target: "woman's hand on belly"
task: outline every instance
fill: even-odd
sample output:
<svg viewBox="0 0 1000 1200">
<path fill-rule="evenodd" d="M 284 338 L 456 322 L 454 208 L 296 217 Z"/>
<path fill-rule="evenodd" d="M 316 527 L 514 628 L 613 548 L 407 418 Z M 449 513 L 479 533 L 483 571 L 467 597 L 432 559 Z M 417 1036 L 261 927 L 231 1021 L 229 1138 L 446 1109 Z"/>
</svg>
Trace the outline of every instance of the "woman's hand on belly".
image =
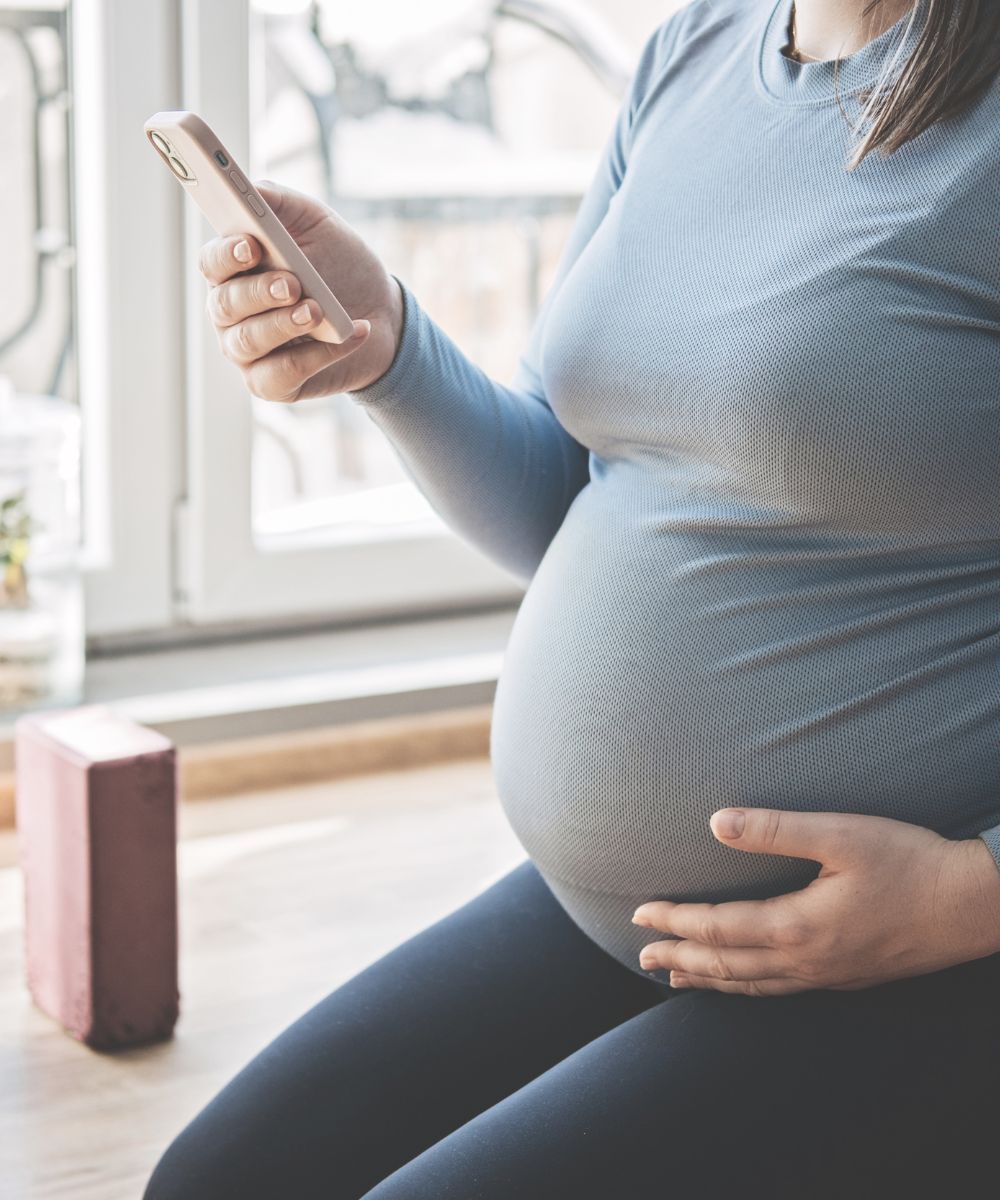
<svg viewBox="0 0 1000 1200">
<path fill-rule="evenodd" d="M 822 864 L 820 874 L 802 890 L 760 901 L 735 901 L 716 904 L 652 901 L 637 908 L 633 921 L 676 937 L 646 945 L 640 956 L 641 968 L 671 970 L 671 984 L 763 996 L 817 989 L 856 990 L 902 978 L 925 974 L 1000 951 L 1000 871 L 983 839 L 949 840 L 924 827 L 887 818 L 850 814 L 747 809 L 720 809 L 709 824 L 715 837 L 735 850 L 806 858 Z M 743 833 L 726 837 L 721 814 L 745 813 Z"/>
</svg>

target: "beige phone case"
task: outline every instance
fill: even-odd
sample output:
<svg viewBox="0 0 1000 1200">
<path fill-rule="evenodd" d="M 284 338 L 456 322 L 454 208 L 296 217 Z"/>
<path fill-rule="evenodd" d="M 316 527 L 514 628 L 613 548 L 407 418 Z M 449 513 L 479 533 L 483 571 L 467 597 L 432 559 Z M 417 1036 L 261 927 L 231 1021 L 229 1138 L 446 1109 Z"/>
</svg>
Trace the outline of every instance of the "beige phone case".
<svg viewBox="0 0 1000 1200">
<path fill-rule="evenodd" d="M 299 279 L 305 297 L 315 300 L 320 306 L 325 319 L 308 335 L 321 341 L 340 343 L 353 335 L 353 322 L 291 236 L 207 123 L 191 111 L 155 113 L 144 125 L 147 138 L 192 199 L 197 203 L 216 232 L 223 237 L 248 232 L 260 242 L 265 256 L 257 270 L 287 269 Z"/>
</svg>

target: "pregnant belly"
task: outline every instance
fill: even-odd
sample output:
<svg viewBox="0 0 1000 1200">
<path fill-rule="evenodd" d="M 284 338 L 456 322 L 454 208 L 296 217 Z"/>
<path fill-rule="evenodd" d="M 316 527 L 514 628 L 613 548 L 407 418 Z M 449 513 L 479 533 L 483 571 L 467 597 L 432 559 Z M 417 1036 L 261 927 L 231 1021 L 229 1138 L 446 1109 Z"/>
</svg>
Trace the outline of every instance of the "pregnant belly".
<svg viewBox="0 0 1000 1200">
<path fill-rule="evenodd" d="M 984 589 L 982 565 L 910 549 L 878 552 L 838 539 L 793 538 L 788 531 L 707 528 L 649 506 L 610 504 L 608 494 L 587 488 L 578 496 L 523 599 L 508 645 L 494 703 L 491 745 L 496 787 L 513 830 L 573 919 L 603 948 L 637 971 L 638 949 L 657 937 L 630 924 L 633 908 L 649 899 L 721 901 L 772 896 L 806 886 L 820 870 L 815 861 L 741 852 L 716 841 L 707 823 L 712 812 L 727 805 L 865 813 L 912 821 L 954 837 L 989 827 L 1000 804 L 1000 631 L 1000 578 Z"/>
</svg>

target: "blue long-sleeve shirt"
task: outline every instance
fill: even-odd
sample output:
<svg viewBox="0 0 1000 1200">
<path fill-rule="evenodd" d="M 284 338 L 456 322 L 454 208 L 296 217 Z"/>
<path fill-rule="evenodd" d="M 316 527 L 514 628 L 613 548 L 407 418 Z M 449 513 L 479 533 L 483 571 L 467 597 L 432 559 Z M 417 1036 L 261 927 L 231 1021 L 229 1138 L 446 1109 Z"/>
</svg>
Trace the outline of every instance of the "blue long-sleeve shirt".
<svg viewBox="0 0 1000 1200">
<path fill-rule="evenodd" d="M 724 805 L 875 814 L 925 826 L 951 837 L 981 836 L 1000 865 L 1000 82 L 959 116 L 934 126 L 887 158 L 872 153 L 852 173 L 844 169 L 853 139 L 835 92 L 832 62 L 798 63 L 784 55 L 792 0 L 694 0 L 662 23 L 648 39 L 514 380 L 505 386 L 475 367 L 404 286 L 404 330 L 395 360 L 380 380 L 352 395 L 389 439 L 413 481 L 454 530 L 530 584 L 515 619 L 495 699 L 491 749 L 497 788 L 515 832 L 573 918 L 604 948 L 638 971 L 637 949 L 660 935 L 630 925 L 634 906 L 648 900 L 763 898 L 806 885 L 819 870 L 813 861 L 737 852 L 714 839 L 707 818 Z M 858 119 L 857 89 L 872 83 L 904 39 L 898 65 L 917 40 L 927 1 L 839 66 L 839 87 L 848 118 Z"/>
</svg>

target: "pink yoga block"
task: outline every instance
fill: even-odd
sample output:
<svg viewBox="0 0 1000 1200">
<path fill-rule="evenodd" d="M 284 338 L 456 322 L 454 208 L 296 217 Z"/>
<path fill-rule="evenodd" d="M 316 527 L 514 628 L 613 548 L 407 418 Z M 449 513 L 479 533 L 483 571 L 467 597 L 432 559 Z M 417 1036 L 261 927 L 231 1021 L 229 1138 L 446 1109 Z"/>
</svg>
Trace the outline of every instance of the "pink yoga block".
<svg viewBox="0 0 1000 1200">
<path fill-rule="evenodd" d="M 176 753 L 169 740 L 102 707 L 92 706 L 23 717 L 16 725 L 16 807 L 20 856 L 25 878 L 27 978 L 33 1001 L 79 1040 L 96 1049 L 111 1049 L 169 1038 L 179 1012 L 176 844 Z"/>
</svg>

